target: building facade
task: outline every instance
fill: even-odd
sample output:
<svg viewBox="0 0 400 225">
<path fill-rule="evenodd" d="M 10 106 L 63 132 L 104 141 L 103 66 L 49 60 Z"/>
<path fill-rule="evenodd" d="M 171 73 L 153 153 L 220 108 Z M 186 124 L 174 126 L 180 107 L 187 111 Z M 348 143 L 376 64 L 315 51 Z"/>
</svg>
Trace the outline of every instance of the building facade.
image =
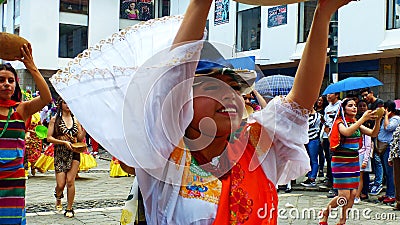
<svg viewBox="0 0 400 225">
<path fill-rule="evenodd" d="M 74 57 L 85 49 L 123 28 L 151 18 L 172 15 L 183 14 L 190 0 L 28 0 L 7 0 L 0 6 L 0 18 L 3 31 L 21 35 L 32 43 L 35 62 L 46 78 L 50 77 L 55 71 L 64 67 Z M 302 3 L 270 7 L 247 5 L 231 0 L 215 0 L 207 24 L 210 41 L 222 43 L 234 49 L 229 55 L 233 58 L 243 55 L 255 56 L 256 63 L 266 75 L 281 74 L 294 75 L 305 45 L 316 3 L 315 0 Z M 330 80 L 341 79 L 351 76 L 375 76 L 383 82 L 384 86 L 372 89 L 383 99 L 396 99 L 400 97 L 400 0 L 363 0 L 351 3 L 338 12 L 338 38 L 332 41 L 338 46 L 339 75 Z M 13 62 L 23 77 L 24 88 L 32 88 L 32 82 L 26 74 L 21 63 Z M 327 69 L 324 86 L 328 85 L 329 78 Z"/>
</svg>

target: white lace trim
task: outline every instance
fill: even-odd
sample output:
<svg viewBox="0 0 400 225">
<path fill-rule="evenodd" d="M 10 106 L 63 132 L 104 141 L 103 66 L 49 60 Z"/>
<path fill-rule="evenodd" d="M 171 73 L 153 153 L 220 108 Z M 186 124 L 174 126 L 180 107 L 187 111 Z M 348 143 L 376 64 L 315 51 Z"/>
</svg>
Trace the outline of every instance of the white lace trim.
<svg viewBox="0 0 400 225">
<path fill-rule="evenodd" d="M 311 112 L 310 110 L 303 107 L 296 102 L 290 99 L 285 96 L 279 96 L 279 97 L 277 100 L 281 102 L 281 106 L 283 106 L 283 107 L 291 110 L 297 115 L 301 117 L 307 118 L 310 112 Z"/>
<path fill-rule="evenodd" d="M 95 75 L 106 76 L 110 73 L 109 69 L 100 69 L 96 68 L 91 70 L 81 70 L 82 65 L 88 60 L 93 58 L 101 54 L 102 50 L 109 46 L 113 45 L 118 42 L 124 41 L 127 37 L 129 35 L 143 29 L 150 29 L 155 26 L 161 26 L 165 23 L 168 23 L 175 20 L 175 21 L 179 22 L 183 20 L 182 14 L 177 16 L 173 16 L 158 18 L 146 21 L 140 23 L 126 28 L 106 39 L 101 40 L 98 44 L 85 50 L 72 60 L 68 64 L 66 68 L 62 70 L 60 70 L 50 78 L 50 80 L 54 86 L 60 83 L 68 84 L 71 79 L 77 80 L 81 80 L 84 76 L 88 76 L 94 78 Z M 183 59 L 178 58 L 171 60 L 174 63 L 179 63 Z M 137 70 L 136 66 L 131 68 L 125 68 L 131 70 Z M 189 52 L 187 57 L 191 57 Z"/>
</svg>

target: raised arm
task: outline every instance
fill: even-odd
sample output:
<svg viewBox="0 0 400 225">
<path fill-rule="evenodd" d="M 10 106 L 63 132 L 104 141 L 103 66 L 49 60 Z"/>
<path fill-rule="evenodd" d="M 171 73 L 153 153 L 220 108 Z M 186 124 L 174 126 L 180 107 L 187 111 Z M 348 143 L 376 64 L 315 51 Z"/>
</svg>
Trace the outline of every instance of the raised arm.
<svg viewBox="0 0 400 225">
<path fill-rule="evenodd" d="M 197 40 L 201 40 L 203 36 L 207 18 L 211 6 L 212 0 L 191 0 L 186 12 L 183 20 L 179 30 L 174 40 L 173 44 L 179 44 L 185 42 Z"/>
<path fill-rule="evenodd" d="M 43 77 L 34 63 L 32 55 L 32 49 L 30 44 L 26 45 L 26 43 L 21 49 L 22 54 L 23 58 L 18 60 L 23 62 L 25 66 L 28 70 L 33 78 L 36 85 L 41 95 L 29 101 L 21 103 L 17 110 L 19 111 L 24 119 L 25 120 L 35 113 L 41 110 L 46 105 L 51 102 L 51 94 L 48 86 L 46 82 Z"/>
<path fill-rule="evenodd" d="M 292 89 L 288 96 L 288 98 L 296 102 L 306 109 L 311 109 L 319 94 L 324 74 L 327 56 L 326 52 L 328 45 L 328 32 L 330 19 L 334 12 L 344 5 L 348 4 L 352 0 L 319 0 L 314 16 L 310 32 L 295 78 L 294 84 Z"/>
</svg>

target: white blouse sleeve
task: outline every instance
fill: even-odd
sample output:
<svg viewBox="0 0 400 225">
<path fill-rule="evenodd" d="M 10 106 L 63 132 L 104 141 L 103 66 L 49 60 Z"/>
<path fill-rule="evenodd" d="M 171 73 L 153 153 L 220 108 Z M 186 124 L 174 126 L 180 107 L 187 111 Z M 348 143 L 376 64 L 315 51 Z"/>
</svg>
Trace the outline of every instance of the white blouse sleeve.
<svg viewBox="0 0 400 225">
<path fill-rule="evenodd" d="M 203 41 L 189 43 L 157 56 L 139 69 L 129 84 L 123 107 L 123 123 L 125 139 L 130 151 L 135 159 L 132 166 L 144 169 L 152 169 L 163 168 L 166 164 L 172 151 L 178 146 L 193 116 L 192 92 L 193 79 Z"/>
<path fill-rule="evenodd" d="M 171 46 L 182 21 L 183 16 L 172 16 L 146 21 L 132 26 L 115 33 L 84 51 L 68 63 L 67 67 L 53 75 L 50 80 L 56 90 L 68 104 L 72 112 L 91 136 L 115 157 L 130 166 L 154 169 L 163 167 L 166 160 L 176 144 L 182 137 L 185 129 L 192 117 L 191 92 L 192 81 L 202 45 L 201 41 L 182 45 L 171 50 Z"/>
<path fill-rule="evenodd" d="M 272 140 L 272 146 L 268 149 L 261 149 L 263 153 L 258 155 L 259 160 L 264 171 L 270 180 L 276 184 L 286 184 L 290 181 L 304 175 L 306 172 L 310 171 L 310 159 L 305 149 L 304 144 L 308 143 L 308 110 L 301 108 L 296 102 L 290 102 L 286 99 L 282 97 L 276 97 L 268 103 L 267 107 L 262 110 L 252 114 L 252 118 L 264 128 L 266 132 L 261 132 L 260 140 L 268 138 Z"/>
</svg>

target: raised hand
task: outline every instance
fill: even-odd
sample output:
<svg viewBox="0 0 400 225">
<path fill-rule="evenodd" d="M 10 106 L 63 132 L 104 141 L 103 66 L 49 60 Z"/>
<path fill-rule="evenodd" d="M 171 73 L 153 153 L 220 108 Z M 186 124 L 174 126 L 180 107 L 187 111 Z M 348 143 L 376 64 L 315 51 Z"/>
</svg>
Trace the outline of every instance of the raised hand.
<svg viewBox="0 0 400 225">
<path fill-rule="evenodd" d="M 345 5 L 354 0 L 319 0 L 317 8 L 323 13 L 326 13 L 326 15 L 331 15 L 335 12 L 341 7 Z"/>
<path fill-rule="evenodd" d="M 29 70 L 37 70 L 37 68 L 34 62 L 32 54 L 32 48 L 30 43 L 26 44 L 24 44 L 21 48 L 22 58 L 19 58 L 18 60 L 24 63 L 25 67 Z"/>
</svg>

